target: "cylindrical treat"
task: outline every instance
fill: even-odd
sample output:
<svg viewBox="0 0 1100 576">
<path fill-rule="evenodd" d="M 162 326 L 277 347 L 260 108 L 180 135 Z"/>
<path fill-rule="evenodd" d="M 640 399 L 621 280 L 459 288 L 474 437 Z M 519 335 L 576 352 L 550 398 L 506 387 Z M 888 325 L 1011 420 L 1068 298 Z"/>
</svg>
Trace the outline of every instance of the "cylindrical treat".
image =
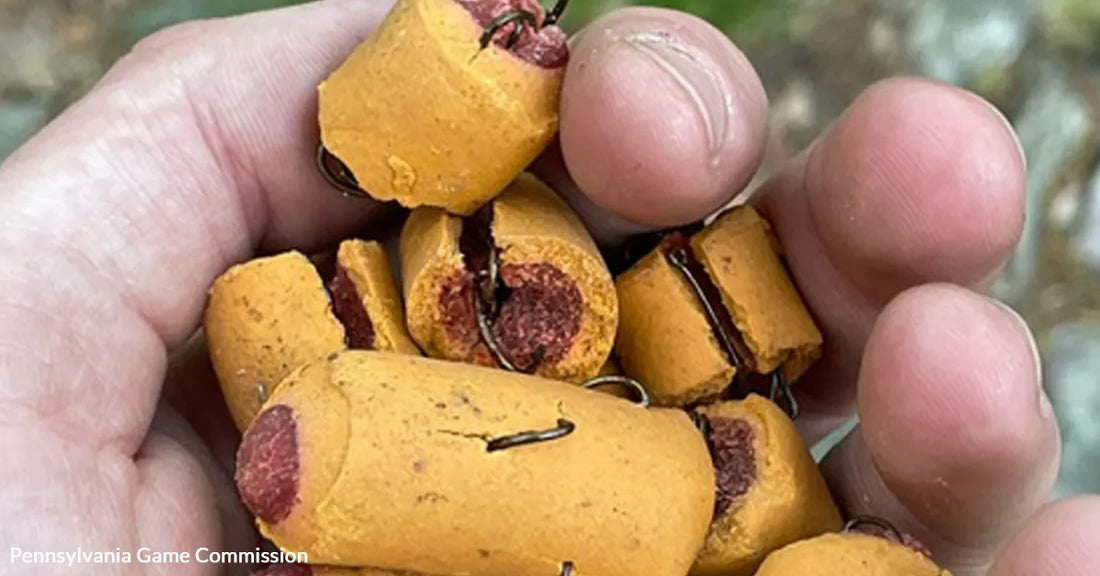
<svg viewBox="0 0 1100 576">
<path fill-rule="evenodd" d="M 327 289 L 314 265 L 303 254 L 292 252 L 255 260 L 233 267 L 216 281 L 211 291 L 204 322 L 205 333 L 211 359 L 229 409 L 239 429 L 244 430 L 255 416 L 263 402 L 293 369 L 346 347 L 385 350 L 419 355 L 419 351 L 405 331 L 401 301 L 384 252 L 377 243 L 352 240 L 340 244 L 335 275 Z"/>
<path fill-rule="evenodd" d="M 390 351 L 420 356 L 420 351 L 407 333 L 402 299 L 394 280 L 386 253 L 379 243 L 356 240 L 349 240 L 341 243 L 338 251 L 336 272 L 330 288 L 336 313 L 346 328 L 349 348 Z"/>
<path fill-rule="evenodd" d="M 821 354 L 822 337 L 788 275 L 769 225 L 750 207 L 738 207 L 691 237 L 676 233 L 665 237 L 659 245 L 616 280 L 621 316 L 615 350 L 626 373 L 646 383 L 659 405 L 687 405 L 720 398 L 738 375 L 746 382 L 751 375 L 769 375 L 777 370 L 788 383 L 795 381 Z M 715 316 L 707 313 L 708 304 Z"/>
<path fill-rule="evenodd" d="M 696 413 L 703 418 L 716 470 L 716 501 L 714 518 L 704 547 L 691 571 L 692 576 L 751 576 L 767 554 L 795 541 L 840 529 L 843 522 L 824 480 L 792 421 L 775 403 L 754 394 L 742 401 L 729 401 L 697 409 Z"/>
<path fill-rule="evenodd" d="M 402 232 L 401 257 L 409 333 L 429 356 L 493 366 L 499 365 L 557 380 L 582 382 L 595 376 L 611 354 L 618 317 L 618 304 L 611 275 L 582 222 L 553 191 L 533 176 L 525 173 L 477 217 L 464 220 L 433 208 L 414 209 Z M 495 282 L 490 278 L 489 268 L 497 269 Z M 490 259 L 499 259 L 499 266 L 489 267 Z M 485 326 L 479 325 L 479 310 Z M 488 344 L 495 341 L 496 353 Z"/>
<path fill-rule="evenodd" d="M 647 409 L 631 402 L 564 383 L 472 365 L 379 352 L 347 351 L 308 365 L 288 377 L 244 436 L 237 460 L 237 485 L 245 505 L 257 516 L 261 532 L 285 551 L 306 552 L 312 563 L 347 566 L 370 566 L 435 574 L 476 574 L 481 576 L 556 575 L 571 561 L 574 573 L 589 576 L 684 576 L 701 548 L 713 512 L 715 480 L 707 447 L 688 415 L 679 410 Z M 543 440 L 534 442 L 531 433 L 543 433 Z"/>
<path fill-rule="evenodd" d="M 568 52 L 565 34 L 555 26 L 543 26 L 545 16 L 537 0 L 399 0 L 381 26 L 319 87 L 320 132 L 324 146 L 349 168 L 360 188 L 379 200 L 395 200 L 408 207 L 433 206 L 467 216 L 504 189 L 551 141 L 557 131 L 560 90 Z M 483 50 L 480 40 L 495 19 L 520 9 L 533 16 L 537 26 L 526 20 L 515 44 L 509 49 L 516 23 L 503 26 Z"/>
<path fill-rule="evenodd" d="M 951 576 L 950 570 L 942 569 L 926 556 L 904 545 L 885 538 L 857 533 L 831 533 L 791 544 L 769 555 L 754 576 Z"/>
</svg>

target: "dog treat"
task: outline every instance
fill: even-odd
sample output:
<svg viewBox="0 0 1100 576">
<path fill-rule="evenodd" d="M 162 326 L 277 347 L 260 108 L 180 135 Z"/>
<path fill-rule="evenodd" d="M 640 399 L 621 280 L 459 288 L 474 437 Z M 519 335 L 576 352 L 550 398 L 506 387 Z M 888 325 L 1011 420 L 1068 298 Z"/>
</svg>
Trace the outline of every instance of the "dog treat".
<svg viewBox="0 0 1100 576">
<path fill-rule="evenodd" d="M 284 550 L 307 553 L 312 563 L 360 565 L 438 574 L 477 574 L 481 576 L 559 575 L 568 563 L 583 576 L 681 576 L 687 573 L 702 545 L 713 513 L 715 478 L 706 444 L 684 411 L 650 408 L 564 383 L 466 364 L 380 352 L 346 351 L 300 368 L 282 384 L 244 436 L 237 460 L 236 482 L 244 503 L 257 517 L 261 532 Z"/>
<path fill-rule="evenodd" d="M 795 541 L 840 529 L 842 520 L 824 480 L 792 421 L 776 404 L 752 393 L 744 401 L 729 401 L 696 409 L 695 413 L 700 417 L 711 449 L 716 475 L 716 492 L 714 518 L 705 545 L 691 571 L 692 576 L 751 576 L 767 554 Z"/>
<path fill-rule="evenodd" d="M 419 355 L 419 351 L 405 331 L 401 302 L 383 250 L 377 243 L 353 240 L 342 243 L 338 251 L 335 275 L 328 287 L 331 299 L 318 271 L 306 257 L 296 251 L 255 260 L 233 267 L 214 283 L 205 315 L 204 327 L 211 360 L 230 411 L 239 429 L 244 430 L 255 416 L 264 400 L 291 371 L 301 365 L 347 347 L 386 350 Z"/>
<path fill-rule="evenodd" d="M 820 356 L 822 337 L 787 273 L 769 226 L 750 206 L 733 209 L 690 238 L 678 232 L 669 235 L 653 250 L 618 278 L 616 285 L 622 312 L 615 350 L 626 373 L 646 383 L 658 405 L 684 405 L 713 400 L 733 391 L 740 398 L 755 388 L 751 378 L 765 375 L 780 376 L 788 383 L 796 380 Z"/>
<path fill-rule="evenodd" d="M 827 534 L 791 544 L 769 555 L 756 572 L 756 576 L 951 576 L 950 571 L 940 568 L 928 557 L 904 545 L 888 539 L 869 535 L 848 532 Z"/>
<path fill-rule="evenodd" d="M 618 316 L 618 306 L 612 277 L 582 222 L 554 192 L 530 174 L 524 174 L 490 205 L 473 217 L 465 220 L 431 207 L 414 210 L 402 231 L 401 256 L 409 334 L 429 356 L 490 366 L 501 366 L 550 378 L 580 383 L 595 376 L 611 355 Z M 486 338 L 479 321 L 479 310 L 490 339 Z"/>
<path fill-rule="evenodd" d="M 467 216 L 503 190 L 552 140 L 557 131 L 560 90 L 568 54 L 565 33 L 549 22 L 537 0 L 399 0 L 381 26 L 318 88 L 322 145 L 347 167 L 359 188 L 378 200 L 395 200 L 408 207 L 433 206 Z M 486 47 L 481 43 L 490 27 L 498 29 Z M 500 19 L 510 14 L 520 16 L 502 27 Z"/>
</svg>

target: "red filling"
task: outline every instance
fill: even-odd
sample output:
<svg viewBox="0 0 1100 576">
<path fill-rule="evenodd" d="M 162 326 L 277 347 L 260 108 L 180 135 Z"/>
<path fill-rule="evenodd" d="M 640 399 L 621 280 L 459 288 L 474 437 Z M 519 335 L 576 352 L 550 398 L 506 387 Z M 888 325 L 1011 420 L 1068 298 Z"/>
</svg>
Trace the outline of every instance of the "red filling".
<svg viewBox="0 0 1100 576">
<path fill-rule="evenodd" d="M 291 407 L 277 404 L 261 413 L 245 433 L 238 451 L 235 478 L 237 487 L 243 502 L 254 515 L 269 524 L 275 524 L 286 518 L 297 501 L 300 475 L 296 426 Z"/>
<path fill-rule="evenodd" d="M 533 371 L 542 365 L 556 363 L 568 353 L 580 328 L 583 298 L 575 283 L 555 266 L 544 263 L 500 266 L 500 278 L 506 288 L 497 317 L 492 322 L 491 330 L 502 351 L 513 364 L 526 371 Z M 473 273 L 464 270 L 445 283 L 440 299 L 440 305 L 444 324 L 449 338 L 467 345 L 470 349 L 470 361 L 493 365 L 478 328 L 474 300 Z"/>
<path fill-rule="evenodd" d="M 311 567 L 306 565 L 285 564 L 273 565 L 252 574 L 251 576 L 312 576 L 313 572 Z"/>
<path fill-rule="evenodd" d="M 538 30 L 526 25 L 517 42 L 510 48 L 511 52 L 524 61 L 546 68 L 557 68 L 565 65 L 568 59 L 567 39 L 565 33 L 555 25 L 543 26 L 544 15 L 543 10 L 538 0 L 455 0 L 472 15 L 482 28 L 488 28 L 494 20 L 502 15 L 519 10 L 525 10 L 535 15 L 539 25 Z M 500 28 L 493 36 L 494 44 L 506 49 L 510 38 L 516 24 L 509 24 Z"/>
<path fill-rule="evenodd" d="M 346 271 L 342 266 L 337 265 L 335 275 L 329 286 L 329 290 L 332 297 L 333 311 L 345 328 L 345 338 L 349 348 L 369 350 L 374 349 L 375 337 L 373 325 L 362 302 L 361 297 Z"/>
<path fill-rule="evenodd" d="M 753 443 L 754 435 L 752 428 L 748 423 L 739 419 L 713 418 L 709 420 L 710 426 L 709 441 L 716 478 L 715 509 L 715 519 L 727 512 L 737 498 L 745 494 L 756 480 L 757 472 Z"/>
</svg>

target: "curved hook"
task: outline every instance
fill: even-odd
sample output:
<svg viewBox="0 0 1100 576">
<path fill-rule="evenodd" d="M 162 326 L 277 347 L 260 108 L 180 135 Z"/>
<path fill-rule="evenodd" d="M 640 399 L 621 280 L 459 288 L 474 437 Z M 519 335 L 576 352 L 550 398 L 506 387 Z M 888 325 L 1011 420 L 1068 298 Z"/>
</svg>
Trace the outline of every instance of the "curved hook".
<svg viewBox="0 0 1100 576">
<path fill-rule="evenodd" d="M 525 27 L 529 26 L 533 29 L 538 30 L 538 21 L 535 15 L 527 10 L 518 9 L 513 11 L 502 14 L 491 21 L 480 38 L 479 43 L 482 50 L 486 49 L 492 41 L 495 35 L 506 26 L 513 25 L 513 29 L 505 46 L 508 50 L 514 47 L 521 37 Z"/>
<path fill-rule="evenodd" d="M 594 389 L 606 386 L 617 385 L 629 388 L 633 391 L 636 398 L 635 402 L 640 406 L 644 408 L 650 407 L 651 403 L 651 397 L 647 389 L 638 381 L 632 378 L 626 376 L 616 375 L 609 375 L 594 378 L 583 385 L 587 389 Z"/>
<path fill-rule="evenodd" d="M 846 522 L 842 531 L 846 533 L 859 531 L 859 527 L 870 526 L 883 530 L 888 538 L 900 543 L 904 542 L 904 537 L 892 524 L 885 520 L 874 516 L 855 516 Z"/>
<path fill-rule="evenodd" d="M 781 366 L 770 374 L 769 399 L 778 404 L 781 397 L 786 401 L 787 406 L 785 410 L 792 421 L 798 418 L 799 412 L 799 404 L 793 393 L 792 389 L 782 372 Z"/>
<path fill-rule="evenodd" d="M 575 429 L 575 424 L 565 418 L 559 418 L 556 427 L 546 430 L 525 432 L 493 439 L 487 443 L 487 452 L 493 452 L 529 444 L 544 442 L 564 437 L 572 433 Z"/>
<path fill-rule="evenodd" d="M 543 27 L 554 25 L 558 22 L 569 4 L 569 0 L 558 0 L 550 11 L 546 15 L 543 22 Z"/>
<path fill-rule="evenodd" d="M 708 298 L 705 290 L 691 267 L 689 255 L 686 248 L 678 247 L 667 252 L 666 257 L 669 263 L 679 271 L 683 277 L 687 280 L 703 309 L 708 322 L 720 340 L 723 349 L 739 373 L 745 371 L 744 363 L 731 337 L 723 328 L 718 312 Z"/>
<path fill-rule="evenodd" d="M 371 198 L 368 194 L 360 188 L 357 180 L 350 170 L 345 164 L 326 149 L 323 143 L 318 143 L 316 161 L 318 169 L 327 182 L 347 197 L 362 198 Z"/>
</svg>

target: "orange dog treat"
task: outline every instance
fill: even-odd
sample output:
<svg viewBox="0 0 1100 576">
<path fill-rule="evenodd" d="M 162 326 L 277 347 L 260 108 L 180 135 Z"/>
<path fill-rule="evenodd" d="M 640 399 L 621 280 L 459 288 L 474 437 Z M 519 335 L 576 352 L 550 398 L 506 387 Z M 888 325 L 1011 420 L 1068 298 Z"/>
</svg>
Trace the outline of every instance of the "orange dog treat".
<svg viewBox="0 0 1100 576">
<path fill-rule="evenodd" d="M 611 355 L 618 316 L 618 305 L 611 275 L 582 222 L 554 192 L 534 177 L 525 173 L 491 204 L 491 231 L 485 229 L 484 218 L 462 219 L 431 207 L 414 210 L 402 231 L 401 256 L 409 333 L 429 356 L 492 366 L 499 365 L 557 380 L 581 383 L 595 376 Z M 485 266 L 494 253 L 500 262 L 496 283 L 492 282 Z M 479 305 L 486 320 L 487 338 L 479 323 Z M 487 343 L 496 342 L 496 351 Z"/>
<path fill-rule="evenodd" d="M 769 555 L 757 571 L 755 576 L 952 576 L 949 571 L 938 567 L 931 559 L 907 546 L 881 537 L 855 533 L 832 533 L 794 543 Z"/>
<path fill-rule="evenodd" d="M 420 353 L 405 331 L 401 302 L 384 253 L 376 242 L 346 241 L 339 248 L 335 277 L 330 284 L 331 303 L 321 276 L 306 257 L 295 251 L 234 266 L 216 281 L 211 291 L 204 321 L 205 333 L 211 359 L 229 409 L 239 429 L 244 430 L 255 416 L 264 400 L 292 370 L 305 363 L 350 346 L 354 348 L 388 350 L 411 354 Z"/>
<path fill-rule="evenodd" d="M 307 553 L 311 563 L 369 566 L 434 574 L 477 574 L 482 576 L 557 575 L 571 561 L 576 574 L 591 576 L 684 576 L 701 548 L 713 512 L 715 479 L 706 444 L 684 411 L 646 408 L 621 399 L 556 381 L 465 364 L 379 352 L 346 351 L 301 368 L 283 383 L 245 434 L 237 459 L 237 486 L 247 507 L 257 516 L 261 532 L 284 550 Z M 552 436 L 532 441 L 535 433 Z"/>
<path fill-rule="evenodd" d="M 795 541 L 840 529 L 842 520 L 825 482 L 793 423 L 777 405 L 761 396 L 751 395 L 743 401 L 729 401 L 697 409 L 696 413 L 705 419 L 708 438 L 715 464 L 717 482 L 715 515 L 704 547 L 691 571 L 692 576 L 751 576 L 769 553 Z"/>
<path fill-rule="evenodd" d="M 467 216 L 502 191 L 551 142 L 557 131 L 560 90 L 568 52 L 565 35 L 557 26 L 544 26 L 543 11 L 536 0 L 399 0 L 381 26 L 319 87 L 319 114 L 324 147 L 345 164 L 361 189 L 379 200 L 395 200 L 408 207 L 433 206 Z M 537 20 L 538 26 L 524 25 L 514 46 L 508 49 L 516 24 L 505 25 L 494 37 L 494 42 L 483 49 L 481 40 L 494 19 L 518 9 L 524 9 Z"/>
<path fill-rule="evenodd" d="M 675 233 L 666 237 L 661 244 L 616 280 L 621 320 L 615 350 L 626 373 L 644 382 L 650 389 L 657 404 L 686 405 L 721 397 L 737 376 L 747 382 L 751 375 L 767 375 L 777 371 L 789 382 L 795 381 L 821 354 L 822 337 L 785 270 L 769 225 L 750 207 L 740 207 L 729 212 L 690 238 Z M 683 272 L 689 269 L 698 287 Z M 707 312 L 708 305 L 717 316 L 713 320 Z M 730 347 L 737 353 L 731 358 Z"/>
</svg>

